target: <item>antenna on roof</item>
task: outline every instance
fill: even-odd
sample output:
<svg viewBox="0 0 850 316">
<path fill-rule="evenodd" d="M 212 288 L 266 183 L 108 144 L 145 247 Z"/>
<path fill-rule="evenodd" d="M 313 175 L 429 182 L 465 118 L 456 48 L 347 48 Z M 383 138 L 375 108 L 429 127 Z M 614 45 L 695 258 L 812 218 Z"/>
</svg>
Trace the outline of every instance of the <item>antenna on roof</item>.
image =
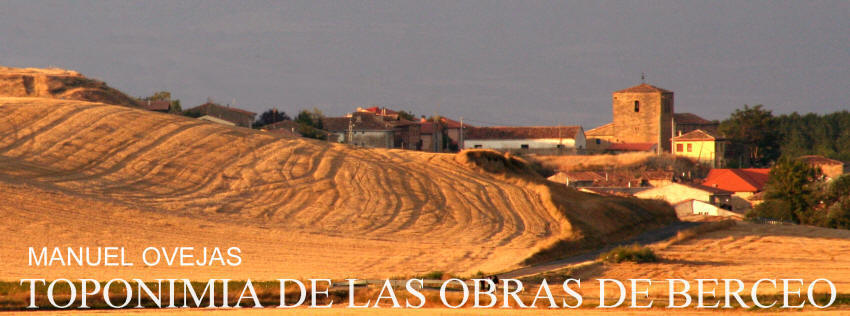
<svg viewBox="0 0 850 316">
<path fill-rule="evenodd" d="M 646 76 L 644 72 L 642 72 L 641 75 L 641 83 L 645 83 L 645 78 Z"/>
</svg>

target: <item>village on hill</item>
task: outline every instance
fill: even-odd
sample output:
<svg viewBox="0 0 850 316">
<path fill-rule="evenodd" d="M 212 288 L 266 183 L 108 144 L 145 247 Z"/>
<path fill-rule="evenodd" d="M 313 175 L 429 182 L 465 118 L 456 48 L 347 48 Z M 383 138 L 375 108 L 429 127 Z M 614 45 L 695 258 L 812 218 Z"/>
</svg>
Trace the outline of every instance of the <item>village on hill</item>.
<svg viewBox="0 0 850 316">
<path fill-rule="evenodd" d="M 847 280 L 841 253 L 846 250 L 850 223 L 850 181 L 844 161 L 850 113 L 772 115 L 758 106 L 736 110 L 728 121 L 709 121 L 696 114 L 675 112 L 672 92 L 645 83 L 612 93 L 612 122 L 586 131 L 582 126 L 473 126 L 460 118 L 422 117 L 380 106 L 360 108 L 340 117 L 326 117 L 317 109 L 300 111 L 294 118 L 274 109 L 260 114 L 211 101 L 185 110 L 165 91 L 146 98 L 131 98 L 99 81 L 71 72 L 7 69 L 0 77 L 0 113 L 9 124 L 0 124 L 2 143 L 0 199 L 9 220 L 0 229 L 10 240 L 2 255 L 13 253 L 19 244 L 49 244 L 60 236 L 65 243 L 84 243 L 93 240 L 121 240 L 130 249 L 175 242 L 199 247 L 223 238 L 238 242 L 248 261 L 231 273 L 234 278 L 331 277 L 394 278 L 398 276 L 434 279 L 483 277 L 519 278 L 533 285 L 543 279 L 699 277 L 704 273 L 728 273 L 730 266 L 738 267 L 735 274 L 770 278 L 794 269 L 810 280 L 827 274 L 837 280 Z M 110 270 L 68 265 L 42 270 L 46 278 L 77 276 L 119 277 L 132 273 L 151 280 L 169 271 L 167 267 Z M 25 277 L 23 256 L 0 264 L 4 278 Z M 814 245 L 806 256 L 787 261 L 787 252 L 803 242 Z M 763 136 L 774 143 L 746 143 L 743 136 Z M 222 270 L 211 269 L 191 274 L 196 278 L 215 276 Z M 22 308 L 18 300 L 2 308 Z M 599 293 L 593 284 L 582 291 Z M 765 268 L 764 261 L 783 263 Z"/>
<path fill-rule="evenodd" d="M 584 165 L 563 168 L 557 164 L 547 164 L 542 172 L 549 180 L 589 193 L 665 200 L 672 205 L 681 219 L 715 216 L 743 219 L 747 212 L 762 202 L 770 168 L 742 168 L 737 161 L 743 153 L 733 144 L 734 140 L 722 137 L 718 128 L 719 122 L 705 119 L 696 114 L 675 111 L 674 92 L 642 82 L 638 85 L 612 92 L 612 122 L 586 130 L 581 126 L 474 126 L 459 119 L 437 116 L 416 118 L 412 113 L 380 106 L 360 107 L 342 117 L 324 117 L 319 110 L 303 111 L 294 120 L 272 108 L 256 120 L 256 113 L 211 101 L 178 113 L 220 124 L 258 129 L 272 133 L 294 137 L 305 137 L 366 148 L 392 148 L 430 152 L 456 152 L 466 149 L 489 149 L 525 157 L 532 161 L 557 159 L 562 156 L 581 161 L 585 157 L 603 155 L 632 154 L 669 161 L 661 166 L 643 167 Z M 798 159 L 821 171 L 824 180 L 831 180 L 845 173 L 847 163 L 817 155 L 805 155 Z M 153 111 L 174 112 L 171 99 L 141 100 L 142 107 Z M 729 168 L 730 162 L 738 168 Z"/>
</svg>

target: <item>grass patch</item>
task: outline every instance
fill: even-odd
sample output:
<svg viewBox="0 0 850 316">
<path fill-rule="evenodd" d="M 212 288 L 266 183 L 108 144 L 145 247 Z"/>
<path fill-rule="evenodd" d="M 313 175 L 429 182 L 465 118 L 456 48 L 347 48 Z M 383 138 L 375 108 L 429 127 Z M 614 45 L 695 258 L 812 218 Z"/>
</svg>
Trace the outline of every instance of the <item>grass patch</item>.
<svg viewBox="0 0 850 316">
<path fill-rule="evenodd" d="M 415 279 L 434 279 L 438 280 L 442 279 L 445 274 L 443 271 L 433 271 L 420 275 L 414 276 Z"/>
<path fill-rule="evenodd" d="M 654 252 L 653 250 L 648 247 L 635 244 L 630 246 L 620 246 L 600 255 L 599 259 L 605 262 L 613 263 L 630 262 L 640 263 L 659 262 L 659 257 Z"/>
<path fill-rule="evenodd" d="M 698 226 L 682 230 L 677 232 L 677 235 L 663 242 L 658 245 L 659 249 L 664 249 L 677 243 L 685 241 L 706 233 L 729 228 L 736 225 L 736 220 L 724 220 L 722 221 L 705 223 Z"/>
</svg>

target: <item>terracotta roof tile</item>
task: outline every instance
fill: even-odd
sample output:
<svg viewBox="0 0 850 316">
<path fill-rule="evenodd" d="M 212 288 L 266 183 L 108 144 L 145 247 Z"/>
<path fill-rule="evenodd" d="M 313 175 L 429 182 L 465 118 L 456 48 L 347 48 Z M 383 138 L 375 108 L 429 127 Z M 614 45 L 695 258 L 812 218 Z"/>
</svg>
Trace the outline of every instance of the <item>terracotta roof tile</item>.
<svg viewBox="0 0 850 316">
<path fill-rule="evenodd" d="M 588 136 L 613 136 L 614 134 L 614 124 L 612 123 L 609 123 L 602 125 L 592 129 L 587 130 L 585 133 Z"/>
<path fill-rule="evenodd" d="M 200 105 L 187 110 L 186 111 L 200 110 L 204 108 L 210 107 L 214 107 L 220 109 L 233 112 L 240 113 L 253 116 L 257 114 L 256 113 L 245 110 L 240 109 L 233 107 L 227 106 L 223 106 L 218 104 L 212 103 L 206 103 L 201 105 Z"/>
<path fill-rule="evenodd" d="M 733 192 L 714 187 L 704 185 L 700 184 L 695 184 L 692 183 L 688 184 L 682 184 L 693 188 L 694 188 L 698 189 L 718 195 L 731 195 Z"/>
<path fill-rule="evenodd" d="M 383 107 L 375 106 L 370 108 L 362 109 L 358 109 L 362 112 L 367 112 L 372 113 L 376 115 L 397 115 L 400 113 L 399 112 Z"/>
<path fill-rule="evenodd" d="M 844 162 L 827 158 L 822 156 L 816 155 L 808 155 L 802 156 L 797 158 L 797 159 L 805 162 L 810 164 L 823 165 L 844 165 Z"/>
<path fill-rule="evenodd" d="M 713 140 L 717 139 L 709 133 L 703 130 L 697 129 L 684 134 L 673 138 L 674 141 L 699 140 L 697 141 Z"/>
<path fill-rule="evenodd" d="M 667 90 L 651 85 L 644 83 L 625 89 L 614 92 L 615 93 L 652 93 L 656 92 L 663 93 L 672 93 L 672 91 Z"/>
<path fill-rule="evenodd" d="M 142 108 L 153 111 L 169 111 L 171 102 L 167 100 L 158 100 L 154 101 L 148 100 L 141 100 L 140 103 Z"/>
<path fill-rule="evenodd" d="M 338 132 L 347 131 L 349 127 L 349 121 L 352 125 L 352 129 L 358 131 L 389 131 L 398 126 L 404 126 L 417 124 L 417 122 L 406 120 L 397 120 L 382 116 L 376 115 L 370 112 L 354 112 L 351 117 L 326 117 L 322 119 L 323 126 L 324 130 Z"/>
<path fill-rule="evenodd" d="M 762 191 L 769 178 L 769 169 L 763 169 L 750 168 L 746 169 L 711 169 L 705 180 L 702 184 L 705 186 L 713 187 L 732 192 L 757 192 Z"/>
</svg>

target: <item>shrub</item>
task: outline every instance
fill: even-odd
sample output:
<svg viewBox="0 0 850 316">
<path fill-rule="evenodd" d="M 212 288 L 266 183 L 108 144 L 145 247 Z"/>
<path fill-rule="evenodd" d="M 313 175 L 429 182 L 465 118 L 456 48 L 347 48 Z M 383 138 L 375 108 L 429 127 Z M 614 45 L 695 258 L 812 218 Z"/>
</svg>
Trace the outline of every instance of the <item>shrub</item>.
<svg viewBox="0 0 850 316">
<path fill-rule="evenodd" d="M 415 278 L 428 279 L 442 279 L 445 273 L 442 271 L 431 271 L 420 276 L 416 276 Z"/>
<path fill-rule="evenodd" d="M 655 262 L 659 261 L 659 259 L 656 255 L 653 250 L 647 247 L 635 244 L 630 246 L 619 246 L 607 252 L 600 255 L 599 259 L 606 262 L 617 263 L 623 262 L 625 261 L 638 263 Z"/>
</svg>

